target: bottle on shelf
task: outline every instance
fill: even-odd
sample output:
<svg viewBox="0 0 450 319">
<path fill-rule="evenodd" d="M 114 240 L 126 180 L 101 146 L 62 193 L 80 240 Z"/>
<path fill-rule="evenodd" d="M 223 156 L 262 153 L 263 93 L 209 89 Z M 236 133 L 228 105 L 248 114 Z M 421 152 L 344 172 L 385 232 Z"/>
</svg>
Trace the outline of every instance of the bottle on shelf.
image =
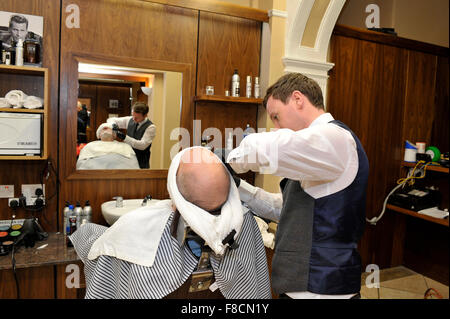
<svg viewBox="0 0 450 319">
<path fill-rule="evenodd" d="M 252 94 L 252 78 L 251 76 L 247 76 L 246 81 L 246 96 L 247 98 L 251 98 Z"/>
<path fill-rule="evenodd" d="M 260 98 L 260 92 L 259 77 L 255 77 L 254 86 L 254 98 Z"/>
<path fill-rule="evenodd" d="M 73 210 L 73 206 L 67 201 L 66 200 L 66 204 L 63 210 L 64 226 L 63 231 L 64 235 L 67 235 L 69 226 L 69 217 L 71 214 L 71 210 Z"/>
<path fill-rule="evenodd" d="M 240 77 L 236 68 L 232 77 L 232 81 L 231 96 L 234 97 L 239 97 L 240 95 Z"/>
<path fill-rule="evenodd" d="M 80 225 L 81 219 L 82 213 L 83 215 L 83 210 L 79 201 L 77 201 L 76 206 L 74 210 L 74 214 L 76 217 L 76 228 L 78 229 Z"/>
<path fill-rule="evenodd" d="M 24 63 L 23 56 L 24 58 L 23 51 L 23 40 L 21 39 L 19 39 L 16 48 L 16 60 L 15 62 L 16 66 L 23 66 L 23 61 Z"/>
<path fill-rule="evenodd" d="M 90 205 L 90 204 L 89 200 L 87 200 L 83 209 L 83 216 L 80 224 L 89 223 L 93 222 L 92 221 L 92 208 Z"/>
</svg>

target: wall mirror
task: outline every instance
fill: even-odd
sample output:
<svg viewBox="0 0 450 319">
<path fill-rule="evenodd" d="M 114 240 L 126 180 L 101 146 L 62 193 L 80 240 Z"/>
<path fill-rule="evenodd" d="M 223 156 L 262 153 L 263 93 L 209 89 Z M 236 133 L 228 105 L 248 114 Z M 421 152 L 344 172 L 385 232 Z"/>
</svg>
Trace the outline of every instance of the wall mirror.
<svg viewBox="0 0 450 319">
<path fill-rule="evenodd" d="M 79 52 L 70 52 L 63 61 L 61 71 L 61 87 L 66 89 L 61 91 L 60 103 L 61 111 L 60 115 L 61 125 L 60 129 L 65 131 L 60 142 L 60 160 L 65 164 L 62 168 L 62 175 L 69 180 L 126 179 L 139 179 L 166 178 L 171 159 L 170 150 L 179 140 L 171 140 L 170 134 L 175 128 L 174 137 L 179 131 L 180 127 L 192 133 L 193 106 L 194 86 L 190 83 L 194 82 L 192 71 L 192 64 L 142 58 L 116 56 Z M 84 169 L 77 169 L 79 139 L 78 128 L 78 101 L 89 113 L 89 128 L 86 127 L 86 145 L 96 142 L 96 135 L 97 127 L 111 116 L 126 116 L 130 114 L 133 101 L 147 101 L 149 105 L 148 117 L 156 126 L 156 135 L 151 147 L 150 164 L 150 169 L 110 169 L 106 168 Z M 99 98 L 97 92 L 101 93 Z M 123 128 L 122 132 L 127 133 Z"/>
<path fill-rule="evenodd" d="M 170 150 L 178 140 L 170 140 L 170 133 L 180 127 L 183 73 L 164 70 L 138 68 L 104 64 L 79 62 L 78 67 L 77 133 L 77 159 L 76 166 L 77 170 L 94 169 L 139 169 L 135 154 L 139 155 L 132 147 L 119 139 L 113 141 L 107 133 L 99 140 L 96 134 L 98 127 L 110 118 L 119 118 L 130 117 L 132 105 L 136 102 L 143 102 L 149 106 L 149 112 L 146 116 L 155 127 L 155 134 L 150 149 L 149 169 L 168 169 L 170 165 Z M 122 132 L 128 135 L 127 129 L 123 128 Z"/>
</svg>

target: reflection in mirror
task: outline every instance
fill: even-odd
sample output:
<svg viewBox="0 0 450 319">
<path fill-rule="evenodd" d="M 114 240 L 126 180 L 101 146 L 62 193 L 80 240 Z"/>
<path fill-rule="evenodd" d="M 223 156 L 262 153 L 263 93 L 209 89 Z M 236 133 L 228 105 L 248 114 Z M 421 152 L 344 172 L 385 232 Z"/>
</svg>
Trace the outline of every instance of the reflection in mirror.
<svg viewBox="0 0 450 319">
<path fill-rule="evenodd" d="M 79 85 L 77 107 L 78 112 L 77 125 L 77 169 L 136 169 L 140 168 L 161 169 L 168 169 L 170 165 L 170 150 L 179 140 L 170 140 L 170 133 L 180 126 L 180 121 L 182 90 L 182 73 L 160 70 L 140 69 L 128 67 L 82 63 L 78 63 Z"/>
</svg>

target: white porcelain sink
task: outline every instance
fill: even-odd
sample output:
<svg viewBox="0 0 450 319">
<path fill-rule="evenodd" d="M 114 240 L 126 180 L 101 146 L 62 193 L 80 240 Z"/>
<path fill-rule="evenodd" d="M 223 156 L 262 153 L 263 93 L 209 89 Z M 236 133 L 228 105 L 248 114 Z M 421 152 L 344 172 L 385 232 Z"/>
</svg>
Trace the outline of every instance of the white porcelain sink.
<svg viewBox="0 0 450 319">
<path fill-rule="evenodd" d="M 122 216 L 131 211 L 135 209 L 143 207 L 142 205 L 143 199 L 124 199 L 122 202 L 122 207 L 116 207 L 116 200 L 105 202 L 101 205 L 102 214 L 106 221 L 110 226 Z M 153 205 L 161 200 L 152 199 L 147 201 L 146 206 Z"/>
</svg>

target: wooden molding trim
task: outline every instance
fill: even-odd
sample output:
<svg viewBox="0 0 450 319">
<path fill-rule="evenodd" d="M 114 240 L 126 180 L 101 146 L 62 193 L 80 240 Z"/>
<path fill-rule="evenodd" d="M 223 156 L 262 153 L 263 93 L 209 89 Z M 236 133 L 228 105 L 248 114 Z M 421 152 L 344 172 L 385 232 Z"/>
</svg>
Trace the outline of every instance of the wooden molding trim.
<svg viewBox="0 0 450 319">
<path fill-rule="evenodd" d="M 341 25 L 336 25 L 333 32 L 334 35 L 339 35 L 374 42 L 393 46 L 432 54 L 447 57 L 449 54 L 449 48 L 444 47 L 423 42 L 404 38 L 388 34 L 381 33 L 353 27 Z"/>
<path fill-rule="evenodd" d="M 143 1 L 157 3 L 167 5 L 192 9 L 214 13 L 249 19 L 262 22 L 269 22 L 269 16 L 267 11 L 263 10 L 245 7 L 233 4 L 225 3 L 220 1 L 214 0 L 205 1 L 203 0 L 141 0 Z"/>
</svg>

